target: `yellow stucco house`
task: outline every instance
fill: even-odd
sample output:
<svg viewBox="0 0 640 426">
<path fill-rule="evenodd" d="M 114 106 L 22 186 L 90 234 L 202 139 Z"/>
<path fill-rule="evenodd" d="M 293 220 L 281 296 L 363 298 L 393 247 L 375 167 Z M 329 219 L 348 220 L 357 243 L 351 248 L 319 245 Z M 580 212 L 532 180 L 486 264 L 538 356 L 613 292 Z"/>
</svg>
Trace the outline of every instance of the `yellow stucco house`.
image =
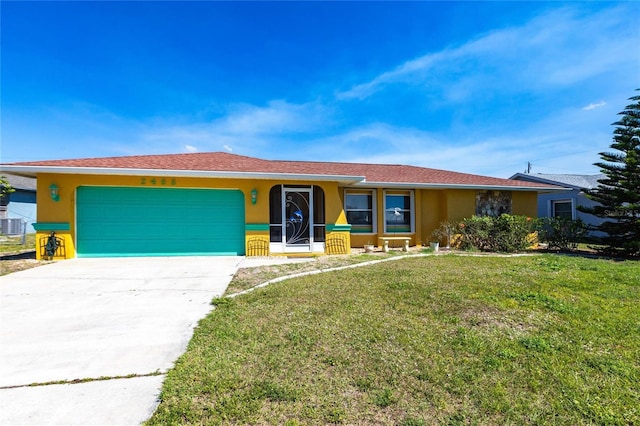
<svg viewBox="0 0 640 426">
<path fill-rule="evenodd" d="M 404 238 L 412 245 L 428 243 L 430 234 L 443 220 L 457 220 L 477 214 L 511 213 L 536 217 L 537 193 L 561 189 L 550 185 L 489 177 L 404 165 L 266 160 L 221 152 L 23 162 L 2 165 L 2 171 L 37 178 L 37 255 L 61 258 L 84 257 L 202 255 L 249 255 L 339 254 L 369 243 L 379 245 L 385 237 Z"/>
</svg>

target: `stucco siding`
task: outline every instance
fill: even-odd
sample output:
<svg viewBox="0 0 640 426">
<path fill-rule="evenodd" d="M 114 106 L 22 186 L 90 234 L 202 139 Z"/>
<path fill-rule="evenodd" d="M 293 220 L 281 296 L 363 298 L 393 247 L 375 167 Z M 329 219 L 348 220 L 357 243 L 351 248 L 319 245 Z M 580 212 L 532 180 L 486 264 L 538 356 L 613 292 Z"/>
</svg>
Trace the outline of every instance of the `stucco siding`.
<svg viewBox="0 0 640 426">
<path fill-rule="evenodd" d="M 531 217 L 537 217 L 539 214 L 537 207 L 537 194 L 534 192 L 525 192 L 513 191 L 512 194 L 512 214 L 517 215 L 521 215 Z"/>
<path fill-rule="evenodd" d="M 375 201 L 376 232 L 369 234 L 349 234 L 348 227 L 337 230 L 330 229 L 335 225 L 348 225 L 344 208 L 345 187 L 331 181 L 308 181 L 190 177 L 177 177 L 163 176 L 160 170 L 156 175 L 142 176 L 38 173 L 38 205 L 37 222 L 63 224 L 69 227 L 58 232 L 68 240 L 67 249 L 68 258 L 75 256 L 74 247 L 76 239 L 76 191 L 79 186 L 102 186 L 152 188 L 184 188 L 231 189 L 241 191 L 244 197 L 245 222 L 246 226 L 244 237 L 247 246 L 251 243 L 269 242 L 270 189 L 276 185 L 307 186 L 317 185 L 323 189 L 325 210 L 326 238 L 339 239 L 353 247 L 361 247 L 366 243 L 377 244 L 379 236 L 384 235 L 385 223 L 384 201 L 385 187 L 371 188 Z M 411 244 L 428 244 L 431 232 L 443 221 L 457 221 L 475 215 L 477 190 L 473 189 L 413 189 L 413 232 L 401 234 L 411 237 Z M 512 213 L 536 217 L 537 192 L 533 191 L 512 191 Z M 51 200 L 49 188 L 52 183 L 59 187 L 59 201 Z M 48 228 L 40 233 L 38 237 L 45 237 L 50 232 Z M 254 189 L 256 194 L 254 204 L 251 193 Z"/>
<path fill-rule="evenodd" d="M 456 221 L 473 216 L 475 214 L 476 202 L 476 190 L 446 190 L 446 204 L 447 208 L 446 213 L 446 220 L 452 221 Z"/>
</svg>

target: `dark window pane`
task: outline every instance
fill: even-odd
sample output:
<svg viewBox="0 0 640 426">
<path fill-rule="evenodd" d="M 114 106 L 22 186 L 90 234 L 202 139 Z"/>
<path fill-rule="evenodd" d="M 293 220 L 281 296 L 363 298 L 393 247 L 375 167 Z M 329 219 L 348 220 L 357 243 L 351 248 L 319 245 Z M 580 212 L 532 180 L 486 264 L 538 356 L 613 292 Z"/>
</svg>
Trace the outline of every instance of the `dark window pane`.
<svg viewBox="0 0 640 426">
<path fill-rule="evenodd" d="M 269 215 L 271 224 L 277 224 L 282 223 L 282 203 L 281 199 L 282 195 L 282 189 L 280 185 L 276 185 L 271 188 L 269 198 L 270 196 L 270 206 Z"/>
<path fill-rule="evenodd" d="M 346 201 L 346 209 L 353 210 L 372 210 L 372 199 L 371 195 L 363 194 L 347 194 Z"/>
<path fill-rule="evenodd" d="M 282 242 L 282 226 L 270 226 L 270 241 L 278 243 L 278 242 Z"/>
<path fill-rule="evenodd" d="M 349 211 L 346 213 L 347 217 L 347 222 L 352 225 L 359 225 L 366 224 L 368 225 L 372 223 L 371 213 L 366 211 Z"/>
<path fill-rule="evenodd" d="M 324 192 L 322 188 L 318 186 L 314 186 L 313 190 L 314 202 L 314 223 L 319 224 L 325 224 L 325 199 Z"/>
<path fill-rule="evenodd" d="M 554 202 L 553 205 L 554 209 L 553 216 L 568 219 L 572 219 L 572 206 L 570 201 L 566 202 Z"/>
<path fill-rule="evenodd" d="M 347 192 L 345 195 L 345 210 L 347 221 L 351 226 L 351 233 L 373 233 L 373 227 L 374 217 L 373 212 L 373 197 L 372 193 L 351 193 Z"/>
<path fill-rule="evenodd" d="M 314 226 L 314 241 L 317 242 L 324 242 L 325 240 L 325 229 L 324 225 L 320 226 Z"/>
</svg>

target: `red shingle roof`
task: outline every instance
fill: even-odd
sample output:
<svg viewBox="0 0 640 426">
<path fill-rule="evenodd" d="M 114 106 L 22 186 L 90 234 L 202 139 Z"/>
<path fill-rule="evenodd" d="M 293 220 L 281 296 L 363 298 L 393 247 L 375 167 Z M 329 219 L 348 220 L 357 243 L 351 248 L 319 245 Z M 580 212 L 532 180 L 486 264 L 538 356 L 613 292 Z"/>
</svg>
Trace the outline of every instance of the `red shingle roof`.
<svg viewBox="0 0 640 426">
<path fill-rule="evenodd" d="M 221 152 L 212 152 L 208 153 L 197 153 L 96 158 L 41 161 L 6 164 L 8 170 L 14 167 L 57 168 L 88 169 L 158 170 L 248 173 L 262 173 L 277 174 L 339 176 L 364 176 L 366 183 L 399 184 L 473 186 L 552 189 L 557 187 L 549 185 L 454 172 L 436 169 L 404 165 L 371 164 L 355 163 L 267 160 Z"/>
</svg>

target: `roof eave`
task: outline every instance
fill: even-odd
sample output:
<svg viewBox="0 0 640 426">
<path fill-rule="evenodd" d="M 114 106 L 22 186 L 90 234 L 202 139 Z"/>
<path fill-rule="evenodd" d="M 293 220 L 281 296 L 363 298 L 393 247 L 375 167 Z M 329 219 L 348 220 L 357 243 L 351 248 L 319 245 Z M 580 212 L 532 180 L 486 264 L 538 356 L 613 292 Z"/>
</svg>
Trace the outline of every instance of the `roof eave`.
<svg viewBox="0 0 640 426">
<path fill-rule="evenodd" d="M 559 187 L 554 188 L 552 187 L 544 188 L 536 186 L 519 186 L 497 185 L 471 184 L 432 183 L 400 182 L 373 182 L 365 181 L 357 184 L 356 186 L 363 187 L 379 188 L 380 187 L 404 189 L 467 189 L 490 190 L 530 191 L 545 192 L 566 191 L 570 189 Z"/>
<path fill-rule="evenodd" d="M 569 188 L 555 187 L 519 186 L 497 185 L 437 183 L 405 182 L 384 182 L 366 181 L 365 176 L 314 174 L 257 172 L 188 170 L 122 168 L 86 167 L 53 166 L 3 165 L 1 170 L 22 176 L 37 177 L 37 173 L 64 174 L 108 175 L 152 176 L 181 177 L 241 179 L 274 180 L 298 180 L 336 182 L 342 185 L 352 185 L 362 187 L 378 188 L 382 187 L 391 188 L 420 189 L 466 189 L 528 191 L 548 192 L 567 191 Z"/>
<path fill-rule="evenodd" d="M 152 169 L 124 168 L 78 167 L 48 166 L 37 166 L 3 165 L 2 170 L 23 176 L 36 177 L 38 173 L 65 174 L 102 175 L 158 176 L 173 177 L 218 178 L 236 179 L 285 180 L 329 181 L 344 184 L 356 184 L 366 179 L 364 176 L 338 175 L 287 173 L 253 172 L 225 171 L 187 170 Z"/>
</svg>

